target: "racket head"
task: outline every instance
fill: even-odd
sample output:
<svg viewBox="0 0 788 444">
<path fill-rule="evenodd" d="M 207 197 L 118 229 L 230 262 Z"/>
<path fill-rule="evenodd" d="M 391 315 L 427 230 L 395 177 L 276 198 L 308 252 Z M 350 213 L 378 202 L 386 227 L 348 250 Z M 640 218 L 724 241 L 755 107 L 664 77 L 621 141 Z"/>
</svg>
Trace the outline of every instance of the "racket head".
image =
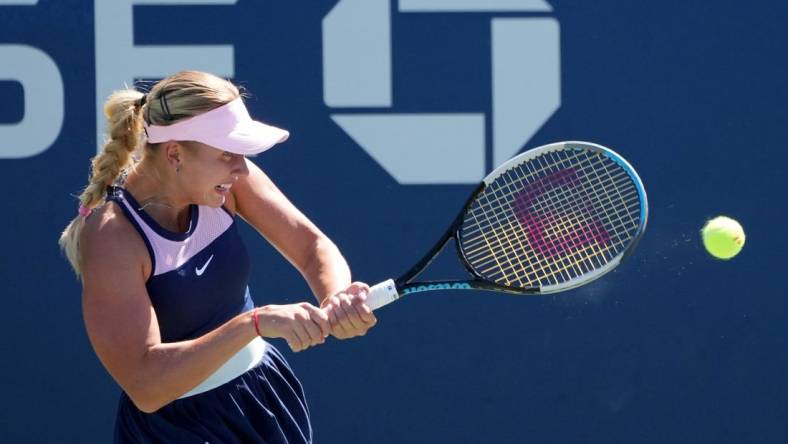
<svg viewBox="0 0 788 444">
<path fill-rule="evenodd" d="M 625 159 L 610 149 L 590 142 L 569 141 L 550 144 L 524 152 L 501 165 L 489 174 L 468 202 L 456 222 L 454 236 L 460 258 L 467 270 L 476 278 L 474 287 L 517 293 L 555 293 L 583 285 L 611 271 L 632 252 L 645 231 L 648 217 L 647 196 L 640 177 Z"/>
</svg>

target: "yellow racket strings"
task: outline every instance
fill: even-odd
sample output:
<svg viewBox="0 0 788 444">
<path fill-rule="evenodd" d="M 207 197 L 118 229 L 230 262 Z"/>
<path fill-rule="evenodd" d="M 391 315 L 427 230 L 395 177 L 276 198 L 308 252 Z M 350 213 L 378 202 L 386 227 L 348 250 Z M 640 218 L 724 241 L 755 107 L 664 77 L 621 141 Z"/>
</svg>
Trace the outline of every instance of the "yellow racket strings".
<svg viewBox="0 0 788 444">
<path fill-rule="evenodd" d="M 564 150 L 549 152 L 515 166 L 498 177 L 479 195 L 466 214 L 461 231 L 461 246 L 470 265 L 484 277 L 499 284 L 522 288 L 558 284 L 577 278 L 603 266 L 623 251 L 637 231 L 640 221 L 640 198 L 634 183 L 622 167 L 606 156 L 590 150 Z"/>
</svg>

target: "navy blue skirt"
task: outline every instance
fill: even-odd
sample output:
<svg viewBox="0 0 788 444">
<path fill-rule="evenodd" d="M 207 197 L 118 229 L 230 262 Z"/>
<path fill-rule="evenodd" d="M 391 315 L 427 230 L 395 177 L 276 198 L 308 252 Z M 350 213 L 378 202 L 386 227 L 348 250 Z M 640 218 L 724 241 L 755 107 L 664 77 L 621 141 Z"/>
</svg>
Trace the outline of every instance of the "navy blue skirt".
<svg viewBox="0 0 788 444">
<path fill-rule="evenodd" d="M 302 386 L 281 354 L 269 343 L 263 358 L 259 365 L 240 376 L 212 390 L 175 401 L 150 414 L 138 410 L 125 393 L 121 396 L 115 427 L 115 443 L 219 444 L 312 443 L 312 433 L 307 406 Z"/>
</svg>

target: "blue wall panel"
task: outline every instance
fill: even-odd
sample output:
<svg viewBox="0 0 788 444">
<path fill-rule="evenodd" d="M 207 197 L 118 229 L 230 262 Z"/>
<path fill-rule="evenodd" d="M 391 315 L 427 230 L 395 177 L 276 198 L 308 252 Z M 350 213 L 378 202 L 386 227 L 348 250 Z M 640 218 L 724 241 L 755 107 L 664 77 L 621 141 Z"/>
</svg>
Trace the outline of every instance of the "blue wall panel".
<svg viewBox="0 0 788 444">
<path fill-rule="evenodd" d="M 637 252 L 615 272 L 582 289 L 550 297 L 522 298 L 493 294 L 449 292 L 414 296 L 379 311 L 379 323 L 365 338 L 330 342 L 296 355 L 275 339 L 305 384 L 318 442 L 430 443 L 435 442 L 642 442 L 784 442 L 788 419 L 787 295 L 782 279 L 785 273 L 786 155 L 788 48 L 785 2 L 687 1 L 634 2 L 553 0 L 552 12 L 404 13 L 391 4 L 393 106 L 389 109 L 333 108 L 324 104 L 322 21 L 337 1 L 243 1 L 227 5 L 138 5 L 133 8 L 134 45 L 233 45 L 235 80 L 253 93 L 248 102 L 253 114 L 291 130 L 291 141 L 255 159 L 283 191 L 341 247 L 357 279 L 373 283 L 404 271 L 437 238 L 473 188 L 473 184 L 400 184 L 330 117 L 335 113 L 484 113 L 491 132 L 490 20 L 494 17 L 554 19 L 560 26 L 560 107 L 522 148 L 563 140 L 589 140 L 614 148 L 636 166 L 649 192 L 652 220 Z M 14 44 L 39 48 L 55 62 L 63 81 L 64 121 L 55 142 L 34 157 L 8 159 L 18 139 L 0 139 L 0 174 L 5 212 L 0 236 L 6 248 L 0 272 L 5 310 L 0 311 L 0 386 L 4 407 L 0 419 L 0 441 L 17 443 L 108 442 L 119 390 L 90 349 L 81 319 L 80 288 L 55 244 L 60 231 L 76 212 L 75 194 L 86 184 L 90 157 L 95 152 L 97 68 L 93 3 L 75 0 L 44 0 L 24 6 L 0 2 L 0 46 Z M 311 299 L 300 275 L 251 229 L 243 229 L 253 258 L 252 295 L 258 304 L 294 302 Z M 739 218 L 749 235 L 742 255 L 729 262 L 713 260 L 703 250 L 697 234 L 705 220 L 720 213 Z M 4 75 L 16 61 L 0 58 L 0 133 L 25 115 L 21 85 Z M 449 256 L 440 259 L 430 273 L 437 277 L 461 271 Z M 487 133 L 486 168 L 491 167 L 492 141 Z M 449 169 L 452 146 L 445 151 Z"/>
</svg>

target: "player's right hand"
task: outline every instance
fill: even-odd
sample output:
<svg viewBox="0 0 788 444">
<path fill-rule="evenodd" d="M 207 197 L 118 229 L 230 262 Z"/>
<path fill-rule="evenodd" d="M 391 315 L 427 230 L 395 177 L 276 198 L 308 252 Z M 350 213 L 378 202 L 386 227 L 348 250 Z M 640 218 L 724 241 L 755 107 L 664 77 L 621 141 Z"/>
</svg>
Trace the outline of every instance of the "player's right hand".
<svg viewBox="0 0 788 444">
<path fill-rule="evenodd" d="M 366 304 L 366 298 L 370 291 L 370 287 L 366 283 L 360 282 L 354 282 L 347 288 L 323 300 L 321 307 L 328 315 L 331 327 L 331 335 L 338 339 L 346 339 L 358 336 L 362 336 L 377 323 L 377 319 Z"/>
<path fill-rule="evenodd" d="M 304 302 L 295 304 L 281 305 L 268 305 L 258 308 L 258 326 L 261 335 L 265 337 L 285 339 L 293 352 L 302 351 L 312 346 L 324 343 L 326 338 L 330 333 L 331 329 L 327 313 L 311 304 Z"/>
</svg>

